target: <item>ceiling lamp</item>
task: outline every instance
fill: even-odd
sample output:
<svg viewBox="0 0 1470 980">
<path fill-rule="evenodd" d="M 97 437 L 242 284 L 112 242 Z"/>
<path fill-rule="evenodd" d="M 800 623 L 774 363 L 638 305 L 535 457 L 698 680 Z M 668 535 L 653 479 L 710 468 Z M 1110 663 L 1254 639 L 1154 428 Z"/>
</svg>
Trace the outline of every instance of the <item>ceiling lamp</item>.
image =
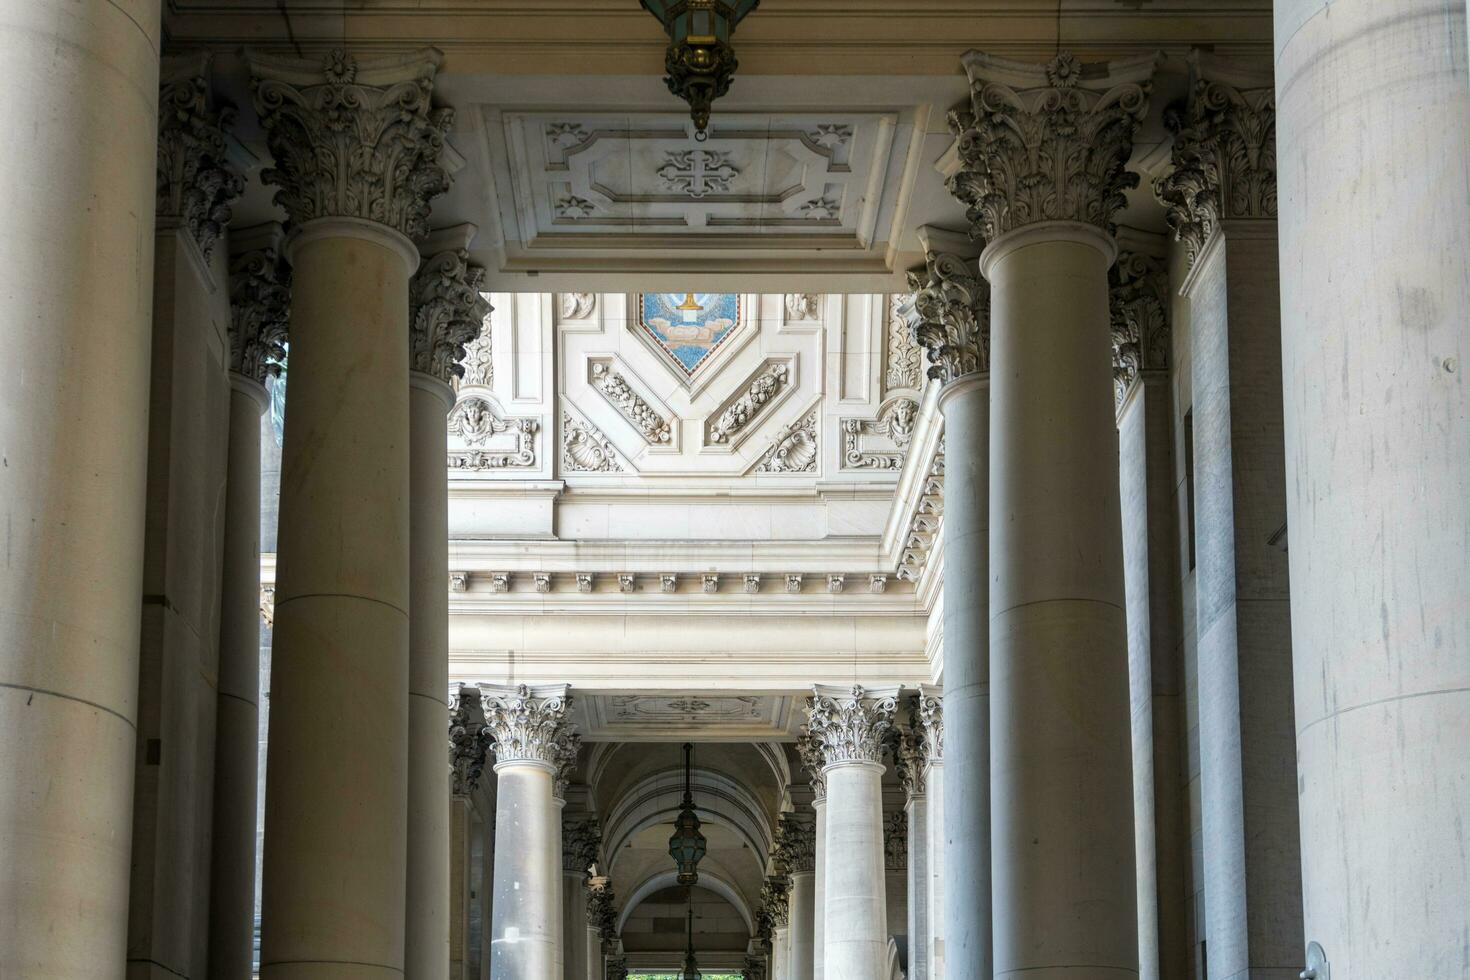
<svg viewBox="0 0 1470 980">
<path fill-rule="evenodd" d="M 698 882 L 697 864 L 706 854 L 706 839 L 700 832 L 700 821 L 695 812 L 692 796 L 692 744 L 685 742 L 685 786 L 683 798 L 675 824 L 675 830 L 669 841 L 669 852 L 678 867 L 677 884 L 691 886 Z"/>
<path fill-rule="evenodd" d="M 737 23 L 757 7 L 760 0 L 641 0 L 642 6 L 659 19 L 671 39 L 666 54 L 666 83 L 671 92 L 689 103 L 698 141 L 705 141 L 713 101 L 727 93 L 738 65 L 730 39 Z"/>
</svg>

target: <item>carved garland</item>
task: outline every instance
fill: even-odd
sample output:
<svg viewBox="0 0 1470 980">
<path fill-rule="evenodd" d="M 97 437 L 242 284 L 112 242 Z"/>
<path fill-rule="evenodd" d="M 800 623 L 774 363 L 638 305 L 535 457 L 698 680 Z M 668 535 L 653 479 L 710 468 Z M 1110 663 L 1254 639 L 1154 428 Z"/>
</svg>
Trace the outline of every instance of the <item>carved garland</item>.
<svg viewBox="0 0 1470 980">
<path fill-rule="evenodd" d="M 661 417 L 656 410 L 632 390 L 623 376 L 604 363 L 592 363 L 591 368 L 591 383 L 651 444 L 666 444 L 672 439 L 672 428 L 670 422 Z"/>
<path fill-rule="evenodd" d="M 763 370 L 747 387 L 744 393 L 721 412 L 715 421 L 709 425 L 706 436 L 709 443 L 716 444 L 726 443 L 759 415 L 763 408 L 773 400 L 788 383 L 791 368 L 785 363 L 775 363 Z"/>
</svg>

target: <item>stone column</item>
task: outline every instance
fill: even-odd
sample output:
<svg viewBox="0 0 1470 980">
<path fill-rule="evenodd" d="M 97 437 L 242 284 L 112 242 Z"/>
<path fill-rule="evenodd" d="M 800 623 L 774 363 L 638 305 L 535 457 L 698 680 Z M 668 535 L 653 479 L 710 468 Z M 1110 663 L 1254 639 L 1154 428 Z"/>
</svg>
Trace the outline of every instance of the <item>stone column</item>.
<svg viewBox="0 0 1470 980">
<path fill-rule="evenodd" d="M 1287 496 L 1284 448 L 1275 185 L 1275 99 L 1269 75 L 1250 79 L 1203 55 L 1195 55 L 1193 87 L 1187 105 L 1172 115 L 1174 172 L 1158 185 L 1192 266 L 1180 291 L 1189 304 L 1192 377 L 1200 784 L 1209 975 L 1292 976 L 1299 970 L 1303 947 L 1298 809 L 1292 695 L 1291 607 L 1285 538 Z"/>
<path fill-rule="evenodd" d="M 128 937 L 128 975 L 145 978 L 160 970 L 194 977 L 207 968 L 210 845 L 220 626 L 219 622 L 228 434 L 230 422 L 228 271 L 221 237 L 243 182 L 226 158 L 228 112 L 213 107 L 208 56 L 202 54 L 164 59 L 159 96 L 158 207 L 155 249 L 146 507 Z"/>
<path fill-rule="evenodd" d="M 587 926 L 589 902 L 588 881 L 591 870 L 599 861 L 601 842 L 599 821 L 584 815 L 562 820 L 563 920 L 564 951 L 563 974 L 564 980 L 586 980 L 592 964 L 588 957 Z"/>
<path fill-rule="evenodd" d="M 493 742 L 491 730 L 486 726 L 478 689 L 454 684 L 450 689 L 451 705 L 448 734 L 452 800 L 450 887 L 451 904 L 450 955 L 451 972 L 455 980 L 479 980 L 478 972 L 472 968 L 481 961 L 476 946 L 483 923 L 477 929 L 475 917 L 478 912 L 483 916 L 486 893 L 485 883 L 474 863 L 482 858 L 476 852 L 475 796 L 482 785 Z M 476 890 L 479 894 L 478 901 L 471 899 Z"/>
<path fill-rule="evenodd" d="M 469 263 L 464 247 L 474 232 L 471 226 L 460 226 L 434 238 L 423 251 L 423 261 L 410 286 L 409 376 L 410 390 L 410 569 L 408 823 L 405 954 L 405 974 L 424 980 L 447 980 L 449 960 L 449 774 L 443 750 L 444 694 L 448 685 L 448 559 L 447 414 L 454 403 L 453 379 L 463 375 L 464 345 L 477 338 L 490 307 L 479 291 L 485 270 Z"/>
<path fill-rule="evenodd" d="M 1142 250 L 1121 252 L 1111 277 L 1114 383 L 1120 448 L 1120 488 L 1133 733 L 1133 759 L 1140 977 L 1151 980 L 1189 975 L 1190 957 L 1186 896 L 1190 857 L 1188 829 L 1179 581 L 1178 519 L 1173 446 L 1173 405 L 1168 366 L 1171 346 L 1168 276 L 1160 256 Z M 1148 250 L 1158 252 L 1160 243 L 1149 240 Z"/>
<path fill-rule="evenodd" d="M 207 975 L 216 980 L 231 980 L 249 975 L 253 961 L 259 735 L 260 651 L 261 419 L 269 405 L 264 381 L 284 363 L 291 272 L 281 252 L 281 226 L 272 224 L 232 235 L 230 269 L 230 402 L 219 640 L 219 678 L 214 766 Z"/>
<path fill-rule="evenodd" d="M 15 369 L 0 393 L 0 495 L 7 523 L 6 572 L 0 578 L 0 836 L 0 974 L 41 978 L 123 976 L 127 924 L 148 427 L 150 318 L 153 276 L 160 24 L 158 0 L 125 5 L 6 4 L 0 14 L 0 56 L 10 87 L 0 119 L 11 138 L 0 150 L 0 171 L 10 189 L 0 250 L 0 346 Z"/>
<path fill-rule="evenodd" d="M 812 973 L 814 980 L 824 980 L 826 904 L 825 876 L 826 866 L 825 852 L 826 834 L 826 789 L 823 756 L 817 737 L 808 727 L 804 727 L 797 740 L 797 749 L 813 790 L 813 892 L 814 912 L 812 936 L 813 956 Z"/>
<path fill-rule="evenodd" d="M 611 880 L 604 875 L 594 875 L 588 879 L 586 913 L 588 948 L 586 980 L 604 980 L 604 951 L 616 937 L 616 922 L 617 914 Z"/>
<path fill-rule="evenodd" d="M 906 722 L 896 731 L 891 747 L 899 780 L 905 791 L 906 847 L 906 870 L 908 959 L 906 977 L 910 980 L 928 980 L 932 976 L 927 938 L 929 931 L 928 801 L 926 791 L 925 739 L 917 717 L 918 711 L 917 699 L 909 698 L 905 706 Z"/>
<path fill-rule="evenodd" d="M 1276 5 L 1282 336 L 1295 711 L 1306 940 L 1325 952 L 1307 957 L 1317 979 L 1362 977 L 1455 976 L 1464 973 L 1470 866 L 1463 821 L 1470 810 L 1470 605 L 1470 452 L 1470 334 L 1470 276 L 1470 78 L 1466 68 L 1465 5 L 1457 0 L 1280 0 Z"/>
<path fill-rule="evenodd" d="M 940 405 L 945 421 L 944 531 L 945 541 L 944 607 L 945 683 L 953 779 L 949 797 L 929 804 L 943 818 L 942 863 L 954 887 L 947 896 L 952 938 L 945 953 L 955 977 L 990 977 L 992 970 L 991 930 L 990 675 L 989 569 L 990 379 L 990 287 L 977 276 L 974 263 L 953 254 L 929 252 L 925 268 L 909 274 L 919 318 L 914 335 L 929 353 L 929 377 L 941 383 Z"/>
<path fill-rule="evenodd" d="M 562 916 L 561 822 L 555 783 L 567 742 L 566 713 L 570 702 L 565 685 L 505 687 L 481 684 L 480 688 L 487 724 L 495 740 L 497 791 L 494 877 L 491 924 L 491 977 L 497 980 L 516 978 L 554 978 L 562 975 L 560 944 Z"/>
<path fill-rule="evenodd" d="M 790 884 L 788 903 L 788 959 L 787 976 L 792 980 L 812 980 L 814 964 L 813 950 L 814 944 L 816 838 L 815 821 L 792 814 L 783 814 L 782 819 L 783 848 Z"/>
<path fill-rule="evenodd" d="M 283 447 L 265 837 L 261 971 L 264 979 L 398 977 L 404 969 L 408 719 L 409 485 L 408 286 L 420 257 L 409 239 L 426 232 L 427 198 L 448 186 L 437 163 L 449 114 L 430 109 L 430 94 L 440 55 L 427 51 L 359 63 L 336 52 L 324 63 L 252 55 L 255 102 L 276 167 L 265 172 L 294 227 L 287 245 L 294 272 L 291 330 L 291 371 Z"/>
<path fill-rule="evenodd" d="M 1038 980 L 1132 978 L 1138 970 L 1128 666 L 1123 587 L 1116 433 L 1113 424 L 1107 271 L 1117 251 L 1108 227 L 1131 180 L 1124 172 L 1134 130 L 1145 113 L 1153 59 L 1084 69 L 1066 53 L 1044 66 L 1023 65 L 973 53 L 964 59 L 972 85 L 973 115 L 956 119 L 962 167 L 951 184 L 986 243 L 980 268 L 991 284 L 992 375 L 990 541 L 990 649 L 993 698 L 991 761 L 994 977 Z M 950 765 L 960 770 L 955 691 L 947 686 Z M 964 777 L 951 781 L 950 813 L 960 786 Z M 963 925 L 951 921 L 952 949 Z M 952 973 L 969 975 L 951 956 Z"/>
<path fill-rule="evenodd" d="M 782 872 L 767 876 L 761 888 L 757 932 L 768 954 L 766 958 L 768 962 L 767 976 L 772 980 L 782 980 L 786 977 L 785 964 L 789 957 L 786 940 L 789 924 L 789 881 Z M 776 862 L 779 867 L 783 863 L 778 855 Z"/>
<path fill-rule="evenodd" d="M 918 704 L 920 722 L 925 742 L 925 785 L 927 800 L 927 826 L 925 831 L 927 878 L 925 885 L 928 914 L 928 932 L 916 941 L 923 942 L 928 953 L 930 976 L 936 980 L 943 980 L 946 974 L 945 923 L 947 894 L 946 881 L 953 876 L 948 862 L 950 850 L 946 835 L 946 821 L 943 760 L 944 744 L 943 702 L 939 689 L 928 685 L 921 685 Z M 989 919 L 987 914 L 983 923 L 988 932 Z"/>
<path fill-rule="evenodd" d="M 892 724 L 898 688 L 869 691 L 855 684 L 851 689 L 816 684 L 809 706 L 809 727 L 823 758 L 822 772 L 827 790 L 826 843 L 828 852 L 842 857 L 829 863 L 824 875 L 825 928 L 824 933 L 824 974 L 834 980 L 876 980 L 886 972 L 887 943 L 886 896 L 881 780 L 884 770 L 882 751 L 884 736 Z"/>
</svg>

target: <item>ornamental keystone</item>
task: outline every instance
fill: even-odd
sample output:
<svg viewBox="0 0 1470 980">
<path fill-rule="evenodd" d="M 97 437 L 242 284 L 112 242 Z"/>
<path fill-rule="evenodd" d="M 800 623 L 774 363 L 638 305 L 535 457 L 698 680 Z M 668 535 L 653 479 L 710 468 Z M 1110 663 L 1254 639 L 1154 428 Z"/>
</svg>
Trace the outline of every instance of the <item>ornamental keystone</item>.
<svg viewBox="0 0 1470 980">
<path fill-rule="evenodd" d="M 481 702 L 488 728 L 495 739 L 497 764 L 512 762 L 536 762 L 555 768 L 562 764 L 566 754 L 566 715 L 570 702 L 567 685 L 509 686 L 480 684 Z"/>
<path fill-rule="evenodd" d="M 453 115 L 452 110 L 431 108 L 432 83 L 443 56 L 435 49 L 424 49 L 410 54 L 363 60 L 335 50 L 322 62 L 250 53 L 247 58 L 252 74 L 255 107 L 264 128 L 275 165 L 261 173 L 264 180 L 279 187 L 275 199 L 295 226 L 323 217 L 351 217 L 379 223 L 417 240 L 428 233 L 429 199 L 449 189 L 449 178 L 438 162 Z"/>
<path fill-rule="evenodd" d="M 1126 204 L 1124 192 L 1138 184 L 1138 176 L 1125 170 L 1136 130 L 1146 114 L 1157 57 L 1102 64 L 1081 64 L 1070 53 L 1061 53 L 1047 65 L 1021 63 L 973 51 L 962 59 L 971 84 L 971 108 L 950 114 L 950 129 L 957 139 L 961 169 L 949 179 L 950 191 L 966 205 L 973 236 L 991 242 L 1008 232 L 1043 221 L 1070 221 L 1091 224 L 1111 234 L 1114 214 Z"/>
<path fill-rule="evenodd" d="M 895 687 L 870 690 L 854 684 L 850 689 L 829 685 L 813 685 L 813 697 L 808 699 L 809 729 L 821 754 L 823 770 L 845 762 L 866 762 L 881 763 L 886 732 L 892 727 L 899 689 Z"/>
</svg>

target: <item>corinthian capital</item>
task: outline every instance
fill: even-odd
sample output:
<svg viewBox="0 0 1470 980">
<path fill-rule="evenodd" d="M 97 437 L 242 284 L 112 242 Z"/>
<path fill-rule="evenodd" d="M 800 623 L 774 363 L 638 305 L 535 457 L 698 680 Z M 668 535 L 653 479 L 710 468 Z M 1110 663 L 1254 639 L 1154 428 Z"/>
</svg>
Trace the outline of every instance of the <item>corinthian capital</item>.
<svg viewBox="0 0 1470 980">
<path fill-rule="evenodd" d="M 918 701 L 918 714 L 926 742 L 925 759 L 930 763 L 938 763 L 942 761 L 944 736 L 943 709 L 943 699 L 940 689 L 922 684 Z"/>
<path fill-rule="evenodd" d="M 805 725 L 797 736 L 796 747 L 802 765 L 813 791 L 816 802 L 824 800 L 826 794 L 825 777 L 822 772 L 824 764 L 823 757 L 819 744 L 818 737 Z"/>
<path fill-rule="evenodd" d="M 917 315 L 913 331 L 916 342 L 926 349 L 929 363 L 928 376 L 946 384 L 974 374 L 988 374 L 990 365 L 990 286 L 978 274 L 973 263 L 951 253 L 927 252 L 925 267 L 909 272 L 909 284 L 914 291 L 914 307 Z"/>
<path fill-rule="evenodd" d="M 812 698 L 808 699 L 809 729 L 821 754 L 823 767 L 829 767 L 839 763 L 855 761 L 881 763 L 885 735 L 892 726 L 896 705 L 897 688 L 869 691 L 858 685 L 847 689 L 825 685 L 814 685 Z"/>
<path fill-rule="evenodd" d="M 1167 272 L 1159 259 L 1141 253 L 1123 251 L 1110 272 L 1110 311 L 1116 404 L 1120 406 L 1141 372 L 1167 369 L 1170 342 L 1167 299 L 1168 283 Z"/>
<path fill-rule="evenodd" d="M 781 860 L 790 874 L 814 872 L 815 862 L 815 824 L 813 820 L 790 813 L 782 813 L 778 829 L 778 846 Z"/>
<path fill-rule="evenodd" d="M 261 384 L 267 376 L 279 374 L 286 357 L 285 343 L 289 318 L 291 271 L 281 252 L 279 226 L 274 226 L 247 247 L 232 254 L 229 268 L 231 316 L 229 327 L 230 370 Z"/>
<path fill-rule="evenodd" d="M 1191 265 L 1224 219 L 1274 219 L 1277 214 L 1275 91 L 1268 79 L 1256 79 L 1257 87 L 1241 87 L 1208 75 L 1224 71 L 1220 63 L 1195 56 L 1195 80 L 1186 104 L 1169 108 L 1164 121 L 1174 135 L 1171 173 L 1155 181 L 1154 191 L 1167 208 L 1167 220 L 1186 250 Z"/>
<path fill-rule="evenodd" d="M 568 874 L 589 875 L 589 869 L 598 862 L 601 840 L 600 823 L 595 819 L 564 819 L 562 825 L 562 845 L 563 871 Z"/>
<path fill-rule="evenodd" d="M 922 727 L 918 719 L 918 704 L 912 703 L 909 723 L 896 727 L 893 731 L 890 747 L 893 754 L 897 776 L 908 798 L 924 795 L 926 786 L 927 745 Z"/>
<path fill-rule="evenodd" d="M 232 123 L 234 114 L 232 107 L 213 108 L 207 75 L 209 60 L 207 55 L 163 59 L 160 84 L 158 150 L 156 176 L 156 208 L 159 216 L 180 221 L 207 259 L 231 219 L 231 205 L 244 189 L 243 177 L 227 159 L 226 128 Z"/>
<path fill-rule="evenodd" d="M 565 763 L 567 736 L 566 715 L 570 702 L 566 685 L 526 686 L 513 687 L 481 684 L 479 688 L 486 724 L 495 742 L 497 763 L 516 762 L 535 762 L 557 767 Z"/>
<path fill-rule="evenodd" d="M 490 732 L 484 723 L 479 692 L 472 688 L 460 688 L 451 705 L 449 724 L 450 761 L 454 796 L 468 796 L 475 790 L 482 775 L 493 740 Z"/>
<path fill-rule="evenodd" d="M 442 56 L 431 48 L 408 55 L 359 61 L 336 50 L 322 62 L 251 54 L 255 107 L 264 127 L 276 167 L 264 171 L 262 179 L 279 187 L 276 198 L 294 225 L 324 217 L 351 217 L 383 224 L 415 239 L 426 235 L 430 199 L 448 189 L 449 179 L 438 163 L 453 111 L 430 108 L 433 80 Z"/>
<path fill-rule="evenodd" d="M 412 370 L 431 375 L 447 383 L 464 376 L 465 347 L 477 339 L 492 308 L 480 291 L 485 275 L 484 268 L 468 262 L 468 253 L 462 249 L 450 249 L 426 258 L 412 281 L 410 289 L 410 366 Z"/>
<path fill-rule="evenodd" d="M 962 59 L 971 84 L 971 109 L 951 114 L 949 127 L 957 138 L 961 169 L 949 179 L 951 192 L 966 205 L 974 236 L 990 241 L 1009 231 L 1047 220 L 1089 223 L 1111 233 L 1114 214 L 1125 205 L 1124 192 L 1138 184 L 1138 176 L 1125 170 L 1137 127 L 1146 114 L 1155 59 L 1084 66 L 1066 52 L 1044 66 L 1014 62 L 972 51 Z"/>
</svg>

